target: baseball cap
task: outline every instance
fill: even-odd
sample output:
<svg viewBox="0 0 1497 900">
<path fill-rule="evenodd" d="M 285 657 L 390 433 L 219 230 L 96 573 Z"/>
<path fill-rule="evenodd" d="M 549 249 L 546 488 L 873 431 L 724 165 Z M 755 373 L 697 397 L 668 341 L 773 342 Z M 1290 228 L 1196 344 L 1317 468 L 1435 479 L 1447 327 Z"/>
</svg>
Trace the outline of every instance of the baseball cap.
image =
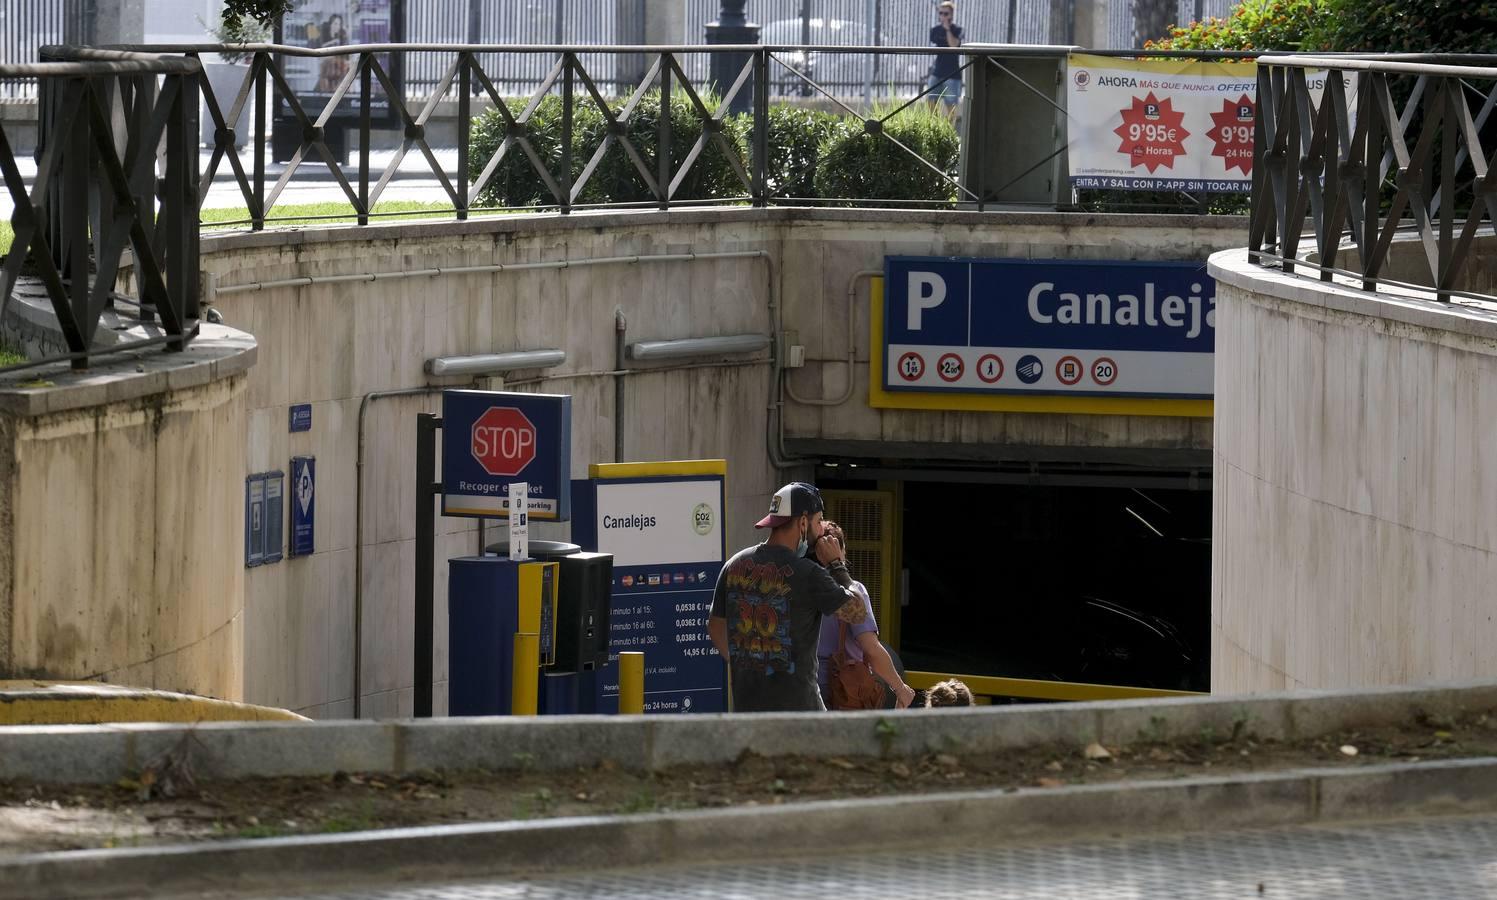
<svg viewBox="0 0 1497 900">
<path fill-rule="evenodd" d="M 824 505 L 818 490 L 812 485 L 801 482 L 794 482 L 784 486 L 772 496 L 768 514 L 756 524 L 755 528 L 778 527 L 804 514 L 814 514 L 824 510 Z"/>
</svg>

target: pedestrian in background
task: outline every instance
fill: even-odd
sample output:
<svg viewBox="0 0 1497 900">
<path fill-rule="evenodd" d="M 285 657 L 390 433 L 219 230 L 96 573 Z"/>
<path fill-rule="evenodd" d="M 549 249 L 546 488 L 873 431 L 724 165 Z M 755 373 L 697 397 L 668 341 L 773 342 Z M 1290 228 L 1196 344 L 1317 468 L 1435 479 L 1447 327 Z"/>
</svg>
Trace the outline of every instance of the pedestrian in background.
<svg viewBox="0 0 1497 900">
<path fill-rule="evenodd" d="M 962 90 L 961 71 L 961 56 L 953 54 L 940 54 L 935 57 L 929 70 L 928 85 L 930 100 L 933 107 L 939 101 L 944 103 L 947 118 L 954 118 Z M 954 48 L 962 46 L 964 32 L 962 28 L 955 24 L 955 4 L 949 0 L 944 0 L 937 5 L 938 24 L 930 30 L 930 41 L 935 47 Z"/>
</svg>

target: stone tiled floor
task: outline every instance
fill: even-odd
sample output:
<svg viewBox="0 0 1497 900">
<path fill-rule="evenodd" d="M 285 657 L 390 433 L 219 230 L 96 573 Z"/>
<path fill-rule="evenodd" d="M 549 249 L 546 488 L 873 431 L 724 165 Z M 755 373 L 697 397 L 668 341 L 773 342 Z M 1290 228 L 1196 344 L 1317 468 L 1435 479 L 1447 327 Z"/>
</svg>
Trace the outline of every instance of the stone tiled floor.
<svg viewBox="0 0 1497 900">
<path fill-rule="evenodd" d="M 1126 900 L 1201 898 L 1497 898 L 1497 815 L 1330 827 L 1301 827 L 1204 834 L 990 847 L 938 848 L 936 834 L 913 842 L 905 853 L 795 860 L 747 859 L 739 863 L 588 872 L 529 879 L 499 879 L 303 895 L 301 900 L 471 900 L 587 898 L 681 900 L 688 898 L 773 898 L 867 900 L 990 898 L 1104 898 Z"/>
</svg>

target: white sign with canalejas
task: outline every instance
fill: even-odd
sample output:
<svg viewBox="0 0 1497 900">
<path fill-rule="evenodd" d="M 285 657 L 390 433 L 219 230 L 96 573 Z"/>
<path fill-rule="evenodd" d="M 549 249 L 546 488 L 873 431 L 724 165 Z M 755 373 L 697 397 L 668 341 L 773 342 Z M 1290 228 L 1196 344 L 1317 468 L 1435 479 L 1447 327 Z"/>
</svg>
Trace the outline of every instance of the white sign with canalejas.
<svg viewBox="0 0 1497 900">
<path fill-rule="evenodd" d="M 597 489 L 597 521 L 598 551 L 613 554 L 617 566 L 659 565 L 722 561 L 721 480 L 713 479 L 669 482 L 623 483 L 599 482 Z"/>
<path fill-rule="evenodd" d="M 1249 62 L 1210 63 L 1191 60 L 1127 60 L 1073 53 L 1068 59 L 1068 156 L 1071 186 L 1082 189 L 1229 192 L 1244 192 L 1251 189 L 1257 105 L 1256 64 Z M 1311 103 L 1318 108 L 1326 78 L 1325 71 L 1311 71 L 1308 80 Z M 1349 110 L 1355 110 L 1355 80 L 1345 79 Z"/>
</svg>

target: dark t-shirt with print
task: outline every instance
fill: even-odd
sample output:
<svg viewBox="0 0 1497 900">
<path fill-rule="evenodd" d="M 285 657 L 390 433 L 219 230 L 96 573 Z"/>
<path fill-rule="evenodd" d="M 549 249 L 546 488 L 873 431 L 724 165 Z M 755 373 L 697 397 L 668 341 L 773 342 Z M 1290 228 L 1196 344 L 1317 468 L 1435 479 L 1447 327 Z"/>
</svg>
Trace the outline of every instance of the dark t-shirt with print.
<svg viewBox="0 0 1497 900">
<path fill-rule="evenodd" d="M 780 545 L 765 543 L 737 553 L 723 568 L 716 585 L 711 616 L 726 618 L 735 711 L 824 710 L 818 687 L 816 654 L 821 618 L 842 606 L 849 596 L 822 567 Z"/>
<path fill-rule="evenodd" d="M 962 57 L 956 54 L 942 54 L 936 56 L 931 69 L 931 74 L 937 78 L 944 79 L 957 74 L 961 67 Z M 945 26 L 937 25 L 931 28 L 930 37 L 931 43 L 935 46 L 944 48 L 949 46 L 946 36 Z M 951 29 L 959 42 L 963 39 L 963 30 L 960 26 L 952 25 Z"/>
</svg>

